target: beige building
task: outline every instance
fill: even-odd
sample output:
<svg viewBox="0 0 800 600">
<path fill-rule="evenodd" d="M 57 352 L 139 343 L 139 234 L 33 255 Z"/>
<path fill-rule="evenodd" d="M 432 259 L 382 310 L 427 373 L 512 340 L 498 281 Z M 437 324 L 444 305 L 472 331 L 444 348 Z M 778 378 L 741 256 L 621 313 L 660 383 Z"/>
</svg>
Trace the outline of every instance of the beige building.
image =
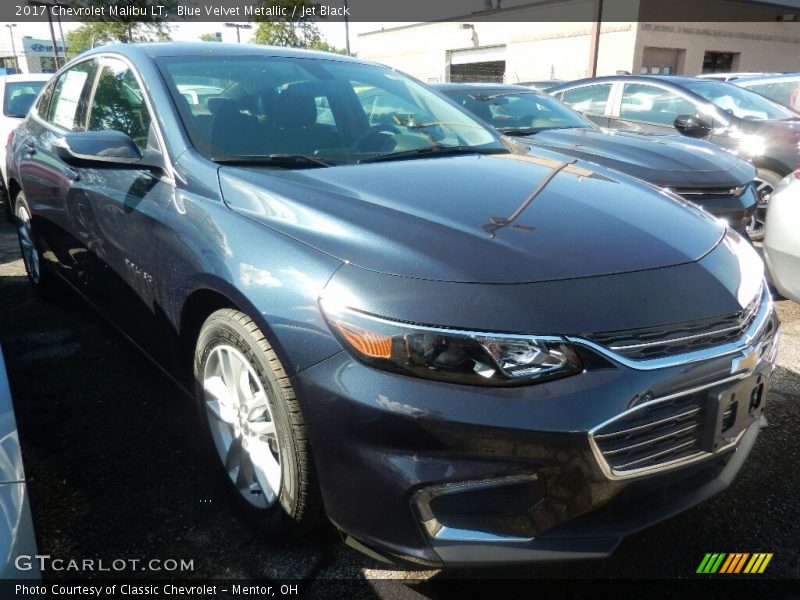
<svg viewBox="0 0 800 600">
<path fill-rule="evenodd" d="M 514 82 L 556 79 L 576 79 L 589 75 L 595 0 L 568 0 L 560 3 L 541 1 L 506 9 L 484 10 L 454 21 L 416 24 L 363 33 L 359 37 L 359 57 L 389 65 L 427 82 L 480 80 Z M 605 0 L 599 36 L 597 75 L 608 75 L 616 72 L 695 75 L 706 72 L 748 71 L 780 72 L 800 71 L 800 10 L 732 0 L 637 0 L 636 20 L 631 20 L 631 0 Z M 754 19 L 746 22 L 714 22 L 732 10 L 737 10 L 737 16 Z M 677 13 L 697 15 L 695 22 L 670 22 L 666 19 Z M 563 23 L 565 6 L 573 20 Z"/>
</svg>

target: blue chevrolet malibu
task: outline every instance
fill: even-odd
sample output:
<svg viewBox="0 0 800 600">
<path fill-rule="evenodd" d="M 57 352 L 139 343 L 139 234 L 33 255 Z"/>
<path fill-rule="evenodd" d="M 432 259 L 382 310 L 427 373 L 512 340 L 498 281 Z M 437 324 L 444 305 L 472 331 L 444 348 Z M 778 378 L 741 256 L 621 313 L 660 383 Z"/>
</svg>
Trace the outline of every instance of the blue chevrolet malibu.
<svg viewBox="0 0 800 600">
<path fill-rule="evenodd" d="M 275 538 L 306 534 L 326 515 L 356 548 L 377 556 L 429 565 L 480 564 L 604 556 L 628 533 L 677 513 L 724 489 L 742 466 L 758 434 L 775 357 L 778 327 L 759 257 L 745 240 L 674 195 L 573 157 L 523 147 L 489 130 L 448 100 L 398 71 L 342 56 L 263 47 L 168 43 L 103 47 L 80 56 L 56 74 L 11 142 L 8 172 L 22 254 L 34 292 L 52 299 L 71 287 L 103 314 L 197 402 L 201 431 L 242 511 Z"/>
</svg>

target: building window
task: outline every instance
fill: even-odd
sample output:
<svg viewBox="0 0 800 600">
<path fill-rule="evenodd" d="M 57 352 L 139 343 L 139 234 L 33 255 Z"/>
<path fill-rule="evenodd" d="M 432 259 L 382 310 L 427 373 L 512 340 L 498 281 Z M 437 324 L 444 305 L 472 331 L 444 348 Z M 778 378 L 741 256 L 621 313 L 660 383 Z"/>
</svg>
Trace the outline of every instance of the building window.
<svg viewBox="0 0 800 600">
<path fill-rule="evenodd" d="M 740 53 L 718 52 L 706 52 L 703 59 L 702 73 L 726 73 L 734 71 L 737 64 Z"/>
</svg>

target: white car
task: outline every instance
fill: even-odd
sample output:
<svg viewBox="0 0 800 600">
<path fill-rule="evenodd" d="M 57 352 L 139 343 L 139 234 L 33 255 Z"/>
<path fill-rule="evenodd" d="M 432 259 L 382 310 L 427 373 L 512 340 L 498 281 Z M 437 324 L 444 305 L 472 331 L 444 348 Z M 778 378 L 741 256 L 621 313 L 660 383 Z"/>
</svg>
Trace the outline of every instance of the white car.
<svg viewBox="0 0 800 600">
<path fill-rule="evenodd" d="M 0 106 L 2 110 L 0 117 L 0 172 L 2 176 L 2 196 L 6 197 L 6 146 L 9 135 L 24 119 L 42 87 L 53 76 L 49 74 L 14 74 L 10 75 L 0 76 Z"/>
<path fill-rule="evenodd" d="M 30 558 L 37 554 L 37 548 L 30 509 L 14 410 L 10 394 L 2 351 L 0 349 L 0 580 L 15 579 L 39 579 L 41 575 L 38 564 Z M 22 562 L 16 561 L 17 557 L 24 557 Z"/>
<path fill-rule="evenodd" d="M 764 253 L 772 283 L 781 295 L 800 304 L 800 233 L 800 167 L 798 170 L 783 179 L 776 187 L 770 198 L 770 202 L 765 225 Z"/>
</svg>

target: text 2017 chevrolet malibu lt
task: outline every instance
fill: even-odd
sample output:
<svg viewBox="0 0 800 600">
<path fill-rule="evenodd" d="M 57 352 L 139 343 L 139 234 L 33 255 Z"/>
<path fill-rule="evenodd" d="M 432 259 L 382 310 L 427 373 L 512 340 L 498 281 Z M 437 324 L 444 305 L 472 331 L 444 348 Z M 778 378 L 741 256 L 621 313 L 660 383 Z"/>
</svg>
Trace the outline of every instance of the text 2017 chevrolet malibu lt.
<svg viewBox="0 0 800 600">
<path fill-rule="evenodd" d="M 298 536 L 327 516 L 355 546 L 374 555 L 433 565 L 480 564 L 608 555 L 625 535 L 694 505 L 725 488 L 742 466 L 758 434 L 777 345 L 778 326 L 760 260 L 748 242 L 675 196 L 587 162 L 542 150 L 526 153 L 426 87 L 391 69 L 335 55 L 212 43 L 106 46 L 82 55 L 55 75 L 14 137 L 9 172 L 22 252 L 33 289 L 52 297 L 63 282 L 78 291 L 197 399 L 203 429 L 240 508 L 274 536 Z"/>
</svg>

